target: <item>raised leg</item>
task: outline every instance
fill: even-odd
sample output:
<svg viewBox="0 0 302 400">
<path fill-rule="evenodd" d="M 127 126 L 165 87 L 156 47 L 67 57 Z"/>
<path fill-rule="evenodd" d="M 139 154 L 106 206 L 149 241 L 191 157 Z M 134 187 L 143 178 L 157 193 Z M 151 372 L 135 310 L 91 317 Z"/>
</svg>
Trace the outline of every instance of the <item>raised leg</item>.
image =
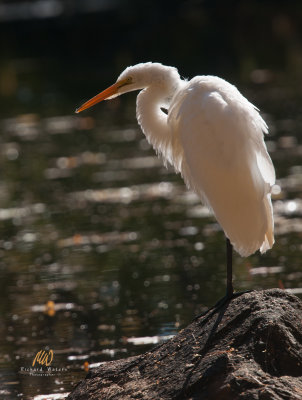
<svg viewBox="0 0 302 400">
<path fill-rule="evenodd" d="M 233 297 L 233 293 L 232 274 L 232 252 L 233 248 L 231 243 L 229 239 L 227 237 L 226 240 L 226 245 L 227 265 L 227 283 L 226 294 L 226 298 L 229 299 Z"/>
</svg>

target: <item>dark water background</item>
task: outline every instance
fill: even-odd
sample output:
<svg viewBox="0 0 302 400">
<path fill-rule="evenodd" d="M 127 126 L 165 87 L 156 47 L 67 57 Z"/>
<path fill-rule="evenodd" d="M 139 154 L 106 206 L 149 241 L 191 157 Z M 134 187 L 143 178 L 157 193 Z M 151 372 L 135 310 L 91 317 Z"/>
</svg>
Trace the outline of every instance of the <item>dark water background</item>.
<svg viewBox="0 0 302 400">
<path fill-rule="evenodd" d="M 237 290 L 280 287 L 302 296 L 301 244 L 302 226 L 302 145 L 301 141 L 302 119 L 302 7 L 298 1 L 285 6 L 283 2 L 207 2 L 197 1 L 137 2 L 65 2 L 54 1 L 26 2 L 0 3 L 0 40 L 3 51 L 0 63 L 0 300 L 0 398 L 45 399 L 63 398 L 76 382 L 85 376 L 85 361 L 93 368 L 97 363 L 138 354 L 174 334 L 191 321 L 192 317 L 214 303 L 225 293 L 225 249 L 224 236 L 216 222 L 194 194 L 187 191 L 180 177 L 162 165 L 138 128 L 135 117 L 135 93 L 104 103 L 85 113 L 74 115 L 74 109 L 85 100 L 111 84 L 127 65 L 152 60 L 179 67 L 180 74 L 190 78 L 197 74 L 216 74 L 231 81 L 260 109 L 270 128 L 267 144 L 277 171 L 277 184 L 274 190 L 274 208 L 276 227 L 276 243 L 271 251 L 262 256 L 258 253 L 246 259 L 234 256 L 234 283 Z M 53 350 L 52 373 L 28 371 L 37 352 Z"/>
</svg>

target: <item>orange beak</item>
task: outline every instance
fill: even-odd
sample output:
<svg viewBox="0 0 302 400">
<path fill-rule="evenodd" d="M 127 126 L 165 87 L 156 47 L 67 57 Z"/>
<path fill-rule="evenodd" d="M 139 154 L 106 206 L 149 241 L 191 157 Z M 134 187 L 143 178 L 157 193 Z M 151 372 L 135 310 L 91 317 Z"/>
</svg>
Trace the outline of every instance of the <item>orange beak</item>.
<svg viewBox="0 0 302 400">
<path fill-rule="evenodd" d="M 129 84 L 129 79 L 125 79 L 118 82 L 117 82 L 103 91 L 92 98 L 86 102 L 78 108 L 77 108 L 75 112 L 78 113 L 93 106 L 98 103 L 116 94 L 119 88 L 127 84 Z"/>
</svg>

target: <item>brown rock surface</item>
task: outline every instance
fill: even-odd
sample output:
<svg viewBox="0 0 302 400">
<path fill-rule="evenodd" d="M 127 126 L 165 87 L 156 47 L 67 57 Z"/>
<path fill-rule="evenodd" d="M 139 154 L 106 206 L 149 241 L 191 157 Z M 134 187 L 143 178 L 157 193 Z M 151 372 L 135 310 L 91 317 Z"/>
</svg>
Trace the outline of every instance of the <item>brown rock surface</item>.
<svg viewBox="0 0 302 400">
<path fill-rule="evenodd" d="M 89 373 L 85 379 L 78 384 L 68 397 L 69 400 L 116 399 L 176 399 L 235 400 L 239 399 L 282 400 L 302 400 L 302 302 L 298 298 L 279 289 L 272 289 L 263 291 L 255 291 L 243 294 L 219 309 L 212 309 L 194 321 L 170 340 L 146 353 L 135 357 L 105 363 Z"/>
</svg>

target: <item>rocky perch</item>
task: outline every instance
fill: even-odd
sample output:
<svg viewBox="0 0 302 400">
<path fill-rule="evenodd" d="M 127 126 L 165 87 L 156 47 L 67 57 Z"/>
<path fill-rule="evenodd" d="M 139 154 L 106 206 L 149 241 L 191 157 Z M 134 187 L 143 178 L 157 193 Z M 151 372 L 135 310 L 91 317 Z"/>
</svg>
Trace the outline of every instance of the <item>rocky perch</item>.
<svg viewBox="0 0 302 400">
<path fill-rule="evenodd" d="M 87 377 L 76 386 L 69 396 L 68 400 L 117 399 L 176 399 L 234 400 L 238 399 L 283 400 L 302 400 L 302 301 L 283 290 L 273 289 L 262 291 L 255 291 L 243 294 L 219 309 L 212 309 L 194 321 L 170 340 L 144 354 L 134 357 L 105 363 L 98 368 L 88 373 Z"/>
</svg>

